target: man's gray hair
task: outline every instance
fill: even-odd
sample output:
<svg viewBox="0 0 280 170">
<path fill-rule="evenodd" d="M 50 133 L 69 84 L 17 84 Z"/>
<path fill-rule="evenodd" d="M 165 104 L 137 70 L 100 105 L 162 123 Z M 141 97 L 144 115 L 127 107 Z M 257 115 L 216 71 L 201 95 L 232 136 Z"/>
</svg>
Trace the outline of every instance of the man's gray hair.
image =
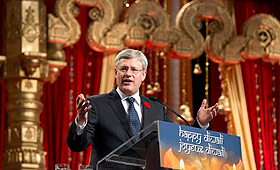
<svg viewBox="0 0 280 170">
<path fill-rule="evenodd" d="M 122 59 L 129 59 L 138 58 L 142 64 L 142 68 L 143 70 L 147 70 L 148 62 L 147 58 L 146 57 L 141 51 L 132 49 L 125 49 L 118 53 L 116 57 L 115 58 L 115 67 L 117 67 L 121 60 Z"/>
</svg>

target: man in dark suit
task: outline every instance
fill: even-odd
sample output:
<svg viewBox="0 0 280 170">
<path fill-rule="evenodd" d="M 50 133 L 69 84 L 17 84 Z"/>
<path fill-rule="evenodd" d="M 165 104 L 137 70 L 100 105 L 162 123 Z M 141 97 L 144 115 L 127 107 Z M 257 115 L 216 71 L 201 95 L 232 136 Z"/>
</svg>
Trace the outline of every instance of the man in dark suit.
<svg viewBox="0 0 280 170">
<path fill-rule="evenodd" d="M 101 159 L 130 138 L 136 133 L 151 123 L 156 120 L 170 121 L 165 109 L 162 105 L 150 100 L 139 93 L 139 89 L 142 82 L 146 78 L 148 62 L 145 56 L 141 51 L 131 49 L 127 49 L 120 52 L 115 59 L 115 76 L 117 87 L 113 89 L 110 93 L 92 96 L 87 99 L 86 100 L 83 94 L 78 95 L 76 102 L 77 110 L 78 114 L 75 120 L 71 125 L 68 132 L 67 141 L 68 147 L 73 151 L 77 152 L 85 150 L 90 144 L 94 145 L 96 158 L 91 157 L 91 163 L 92 167 L 96 166 L 97 161 Z M 198 112 L 196 121 L 193 126 L 198 127 L 206 128 L 209 126 L 209 122 L 216 116 L 218 108 L 218 104 L 215 105 L 205 110 L 206 100 L 204 100 Z"/>
</svg>

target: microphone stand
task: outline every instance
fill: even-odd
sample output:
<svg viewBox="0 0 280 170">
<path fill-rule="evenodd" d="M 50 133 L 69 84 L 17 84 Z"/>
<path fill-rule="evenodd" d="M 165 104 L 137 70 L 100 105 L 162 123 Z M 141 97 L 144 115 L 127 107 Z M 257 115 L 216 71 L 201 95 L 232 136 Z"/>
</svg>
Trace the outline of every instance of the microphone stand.
<svg viewBox="0 0 280 170">
<path fill-rule="evenodd" d="M 159 102 L 161 104 L 166 107 L 177 116 L 181 118 L 188 126 L 190 126 L 189 122 L 174 110 L 169 106 L 165 103 L 157 99 L 156 97 L 150 96 L 149 98 L 150 100 Z"/>
</svg>

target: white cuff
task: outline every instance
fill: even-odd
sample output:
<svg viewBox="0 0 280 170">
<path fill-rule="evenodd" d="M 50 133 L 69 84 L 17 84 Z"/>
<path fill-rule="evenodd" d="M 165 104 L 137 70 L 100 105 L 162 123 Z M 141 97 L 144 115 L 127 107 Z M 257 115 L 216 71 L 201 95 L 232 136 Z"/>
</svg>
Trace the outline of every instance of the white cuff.
<svg viewBox="0 0 280 170">
<path fill-rule="evenodd" d="M 206 125 L 205 126 L 200 123 L 198 119 L 197 120 L 197 121 L 199 125 L 201 128 L 202 129 L 206 130 L 209 126 L 209 123 Z"/>
<path fill-rule="evenodd" d="M 76 130 L 77 134 L 80 135 L 84 132 L 84 129 L 87 124 L 87 118 L 83 125 L 79 125 L 77 122 L 77 117 L 75 118 Z"/>
</svg>

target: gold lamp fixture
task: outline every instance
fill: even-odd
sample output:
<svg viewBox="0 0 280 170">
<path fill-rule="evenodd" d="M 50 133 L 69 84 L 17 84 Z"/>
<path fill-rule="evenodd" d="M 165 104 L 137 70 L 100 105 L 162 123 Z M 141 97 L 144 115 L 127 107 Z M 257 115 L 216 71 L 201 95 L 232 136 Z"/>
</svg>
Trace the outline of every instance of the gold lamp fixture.
<svg viewBox="0 0 280 170">
<path fill-rule="evenodd" d="M 229 97 L 224 95 L 222 92 L 222 95 L 218 98 L 219 110 L 219 114 L 224 115 L 229 115 L 231 113 L 231 109 L 229 101 Z"/>
<path fill-rule="evenodd" d="M 194 120 L 192 115 L 190 111 L 190 107 L 186 104 L 182 104 L 179 108 L 179 112 L 181 116 L 189 122 L 193 122 L 193 120 Z M 181 123 L 179 124 L 183 124 L 184 123 L 182 119 L 178 117 L 177 116 L 177 120 Z"/>
<path fill-rule="evenodd" d="M 228 93 L 228 89 L 227 82 L 228 81 L 227 74 L 227 70 L 228 66 L 223 64 L 220 64 L 218 70 L 219 68 L 220 75 L 219 77 L 221 81 L 221 85 L 222 89 L 221 95 L 218 99 L 219 108 L 219 112 L 218 113 L 222 115 L 228 115 L 230 114 L 232 110 L 231 108 L 230 101 Z"/>
<path fill-rule="evenodd" d="M 197 62 L 194 67 L 193 74 L 197 75 L 202 74 L 202 72 L 201 68 L 199 64 L 199 62 Z"/>
</svg>

